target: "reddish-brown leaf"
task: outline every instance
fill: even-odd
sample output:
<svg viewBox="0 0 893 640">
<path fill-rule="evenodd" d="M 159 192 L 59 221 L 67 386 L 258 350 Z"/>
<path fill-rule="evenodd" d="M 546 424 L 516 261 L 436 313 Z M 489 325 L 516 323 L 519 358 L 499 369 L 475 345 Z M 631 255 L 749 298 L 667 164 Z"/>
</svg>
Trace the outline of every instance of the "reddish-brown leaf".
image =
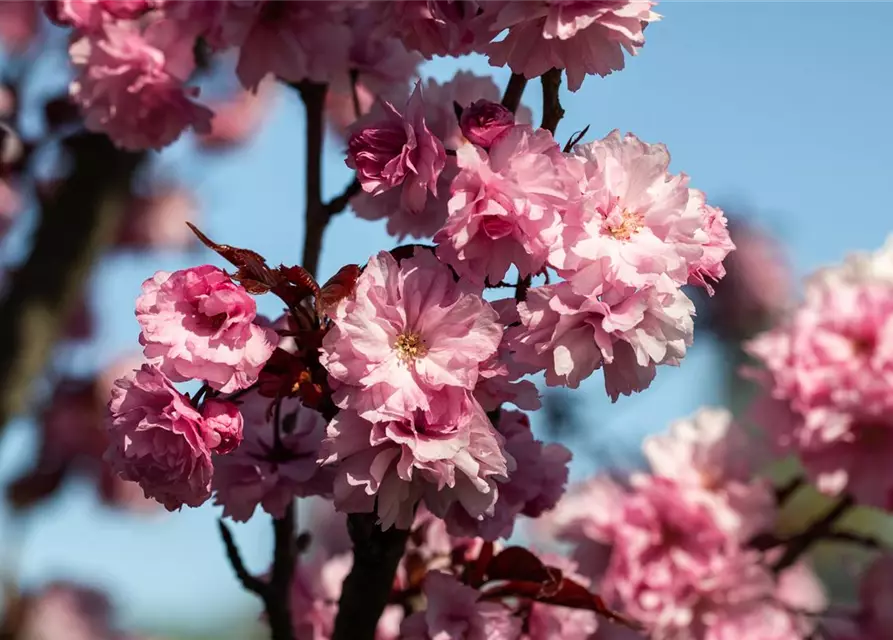
<svg viewBox="0 0 893 640">
<path fill-rule="evenodd" d="M 524 548 L 515 546 L 504 549 L 491 560 L 487 568 L 487 577 L 491 580 L 516 580 L 543 583 L 551 580 L 552 576 L 547 567 L 536 555 Z"/>
<path fill-rule="evenodd" d="M 280 264 L 279 271 L 286 280 L 297 288 L 299 291 L 304 292 L 304 297 L 311 295 L 316 295 L 319 291 L 319 285 L 310 273 L 302 267 L 297 266 L 286 267 Z"/>
<path fill-rule="evenodd" d="M 258 294 L 265 293 L 280 283 L 282 277 L 276 272 L 270 269 L 262 255 L 253 251 L 214 242 L 188 221 L 187 224 L 204 245 L 216 252 L 232 264 L 237 267 L 237 271 L 231 277 L 241 283 L 249 293 Z"/>
<path fill-rule="evenodd" d="M 317 293 L 316 300 L 317 314 L 321 316 L 327 313 L 339 302 L 343 299 L 351 295 L 356 287 L 356 283 L 361 271 L 358 265 L 350 264 L 342 267 L 333 277 L 329 279 Z"/>
</svg>

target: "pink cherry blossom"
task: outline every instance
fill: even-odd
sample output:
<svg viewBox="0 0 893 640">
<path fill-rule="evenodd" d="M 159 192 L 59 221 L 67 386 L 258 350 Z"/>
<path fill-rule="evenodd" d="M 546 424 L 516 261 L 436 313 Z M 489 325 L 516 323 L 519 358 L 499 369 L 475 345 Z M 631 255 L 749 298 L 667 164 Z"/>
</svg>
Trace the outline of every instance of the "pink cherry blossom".
<svg viewBox="0 0 893 640">
<path fill-rule="evenodd" d="M 428 193 L 437 198 L 437 181 L 445 165 L 445 152 L 442 142 L 434 136 L 426 126 L 421 88 L 418 83 L 402 115 L 389 103 L 383 104 L 387 119 L 369 123 L 352 135 L 348 144 L 347 165 L 357 170 L 357 175 L 363 190 L 375 196 L 394 189 L 400 189 L 401 207 L 408 211 L 418 213 L 424 210 Z"/>
<path fill-rule="evenodd" d="M 468 144 L 457 149 L 457 158 L 460 172 L 453 182 L 449 204 L 450 216 L 444 228 L 435 235 L 439 257 L 450 264 L 461 276 L 475 282 L 487 280 L 494 284 L 502 280 L 511 265 L 516 266 L 523 278 L 542 269 L 562 230 L 561 219 L 565 210 L 577 196 L 578 188 L 552 135 L 545 130 L 518 125 L 501 135 L 488 151 Z"/>
<path fill-rule="evenodd" d="M 175 382 L 201 378 L 217 391 L 230 392 L 246 388 L 255 382 L 261 369 L 274 350 L 278 339 L 275 331 L 255 324 L 256 304 L 244 288 L 233 283 L 221 268 L 205 265 L 172 273 L 160 272 L 143 283 L 142 294 L 137 300 L 136 315 L 142 329 L 140 339 L 146 357 Z"/>
<path fill-rule="evenodd" d="M 570 165 L 578 173 L 584 204 L 567 219 L 561 243 L 553 247 L 550 261 L 572 279 L 581 292 L 591 292 L 606 279 L 638 287 L 648 284 L 665 273 L 681 286 L 689 280 L 690 273 L 706 267 L 703 247 L 711 243 L 711 237 L 705 229 L 703 194 L 688 188 L 688 176 L 668 174 L 670 158 L 665 145 L 644 143 L 631 134 L 622 137 L 616 129 L 602 140 L 575 146 Z M 717 225 L 725 221 L 716 209 Z M 719 275 L 716 265 L 710 265 L 711 274 Z"/>
<path fill-rule="evenodd" d="M 385 14 L 393 23 L 407 48 L 417 50 L 429 59 L 435 56 L 458 56 L 469 53 L 477 46 L 486 43 L 500 31 L 491 29 L 493 17 L 492 6 L 499 4 L 478 0 L 397 0 L 389 3 L 389 12 Z"/>
<path fill-rule="evenodd" d="M 493 514 L 478 521 L 468 517 L 460 511 L 452 515 L 450 531 L 451 535 L 463 535 L 491 540 L 511 537 L 516 517 L 521 514 L 535 518 L 554 507 L 563 493 L 568 477 L 568 465 L 571 459 L 571 452 L 559 443 L 546 444 L 534 439 L 527 416 L 520 412 L 503 410 L 500 415 L 496 428 L 505 439 L 504 450 L 515 460 L 516 468 L 510 475 L 508 481 L 500 484 L 498 497 Z"/>
<path fill-rule="evenodd" d="M 211 447 L 220 442 L 219 436 L 205 425 L 203 418 L 191 405 L 186 397 L 179 393 L 159 369 L 151 365 L 144 365 L 141 369 L 117 381 L 109 404 L 111 419 L 108 424 L 110 443 L 105 459 L 123 479 L 138 482 L 147 496 L 156 499 L 171 512 L 183 506 L 200 506 L 209 498 L 212 472 Z"/>
<path fill-rule="evenodd" d="M 242 15 L 235 18 L 242 23 L 243 32 L 237 38 L 240 54 L 236 70 L 237 76 L 246 89 L 254 90 L 269 73 L 288 82 L 296 83 L 306 80 L 321 83 L 328 82 L 332 77 L 348 68 L 347 48 L 342 44 L 350 41 L 350 29 L 345 23 L 344 5 L 340 2 L 322 3 L 309 0 L 295 0 L 288 2 L 273 0 L 255 0 L 236 9 Z"/>
<path fill-rule="evenodd" d="M 133 23 L 122 22 L 105 24 L 98 31 L 87 33 L 71 45 L 69 53 L 78 73 L 70 88 L 71 96 L 84 112 L 86 126 L 91 130 L 106 133 L 121 147 L 136 150 L 150 148 L 159 149 L 172 143 L 190 126 L 203 133 L 209 129 L 211 112 L 189 99 L 197 95 L 197 89 L 188 88 L 185 83 L 194 68 L 193 43 L 181 37 L 173 22 L 163 20 L 152 23 L 142 30 Z"/>
<path fill-rule="evenodd" d="M 230 453 L 238 447 L 243 438 L 243 418 L 238 406 L 231 402 L 210 399 L 205 402 L 201 412 L 207 429 L 212 432 L 210 446 L 217 454 L 222 455 Z"/>
<path fill-rule="evenodd" d="M 480 593 L 474 589 L 458 582 L 454 577 L 440 571 L 432 571 L 426 577 L 423 588 L 428 607 L 423 611 L 415 613 L 404 620 L 401 630 L 401 639 L 406 640 L 440 640 L 448 638 L 458 640 L 514 640 L 520 636 L 522 620 L 511 615 L 511 610 L 501 603 L 479 600 Z"/>
<path fill-rule="evenodd" d="M 184 188 L 171 185 L 156 185 L 149 194 L 142 196 L 134 196 L 118 232 L 117 247 L 124 249 L 185 249 L 195 245 L 197 239 L 185 222 L 195 222 L 198 217 L 198 204 L 192 194 Z"/>
<path fill-rule="evenodd" d="M 495 33 L 508 29 L 506 37 L 483 48 L 494 66 L 509 65 L 513 72 L 522 74 L 529 78 L 538 77 L 553 67 L 567 70 L 569 90 L 574 91 L 579 89 L 586 75 L 596 74 L 604 76 L 624 67 L 623 50 L 634 56 L 644 44 L 644 29 L 647 23 L 656 21 L 661 17 L 650 9 L 657 3 L 646 0 L 588 0 L 570 3 L 559 0 L 535 0 L 528 2 L 504 2 L 493 27 Z"/>
<path fill-rule="evenodd" d="M 893 556 L 885 554 L 876 558 L 863 574 L 859 589 L 861 607 L 856 619 L 859 633 L 858 640 L 882 640 L 889 632 L 893 623 L 893 575 Z"/>
<path fill-rule="evenodd" d="M 422 499 L 431 511 L 442 517 L 455 503 L 472 519 L 491 513 L 498 496 L 495 481 L 505 479 L 513 468 L 502 447 L 503 439 L 495 431 L 481 408 L 470 398 L 461 399 L 462 390 L 454 390 L 453 398 L 445 397 L 441 405 L 426 415 L 419 411 L 414 417 L 385 422 L 370 423 L 351 411 L 341 411 L 329 425 L 326 444 L 327 464 L 338 463 L 335 485 L 335 502 L 338 509 L 349 513 L 377 511 L 382 527 L 409 528 L 413 521 L 415 505 Z"/>
<path fill-rule="evenodd" d="M 274 411 L 271 400 L 251 391 L 241 399 L 240 409 L 244 417 L 244 440 L 231 454 L 214 456 L 215 473 L 213 481 L 215 504 L 224 506 L 224 515 L 241 522 L 249 520 L 258 505 L 275 517 L 283 517 L 286 508 L 294 498 L 316 495 L 330 497 L 332 492 L 333 471 L 319 466 L 320 447 L 325 434 L 325 421 L 318 412 L 302 406 L 299 399 L 285 398 L 280 409 L 280 436 L 276 437 L 274 431 Z"/>
<path fill-rule="evenodd" d="M 485 149 L 489 148 L 497 138 L 514 127 L 515 121 L 514 115 L 510 110 L 498 103 L 485 100 L 478 100 L 462 110 L 460 121 L 460 128 L 463 134 L 468 141 Z"/>
<path fill-rule="evenodd" d="M 690 188 L 689 207 L 697 207 L 701 213 L 701 222 L 703 234 L 700 240 L 703 252 L 700 258 L 695 262 L 689 264 L 689 284 L 703 287 L 711 297 L 714 293 L 714 289 L 710 282 L 717 282 L 726 276 L 726 269 L 724 263 L 727 257 L 735 248 L 730 236 L 728 228 L 728 222 L 722 210 L 706 204 L 706 199 L 703 193 Z"/>
<path fill-rule="evenodd" d="M 389 253 L 383 252 L 371 259 L 358 280 L 355 292 L 339 304 L 332 314 L 333 325 L 323 340 L 320 361 L 337 385 L 334 398 L 339 407 L 354 410 L 369 420 L 411 419 L 416 410 L 426 410 L 449 389 L 473 389 L 477 383 L 480 365 L 496 352 L 502 335 L 496 312 L 476 292 L 471 292 L 455 281 L 452 272 L 428 251 L 419 249 L 413 257 L 398 263 Z"/>
<path fill-rule="evenodd" d="M 694 306 L 668 276 L 662 275 L 651 286 L 641 289 L 600 287 L 591 298 L 577 293 L 568 282 L 528 290 L 526 301 L 518 305 L 522 326 L 509 330 L 516 359 L 546 371 L 546 383 L 551 386 L 566 385 L 574 389 L 596 369 L 604 367 L 606 390 L 613 400 L 648 387 L 654 376 L 656 364 L 678 365 L 692 341 Z"/>
<path fill-rule="evenodd" d="M 112 628 L 112 609 L 108 599 L 105 595 L 93 589 L 66 582 L 52 582 L 36 593 L 28 594 L 15 635 L 19 640 L 47 640 L 51 638 L 62 640 L 117 640 L 122 637 Z"/>
<path fill-rule="evenodd" d="M 13 225 L 22 209 L 22 200 L 17 190 L 8 180 L 0 178 L 0 242 L 3 239 L 8 231 Z"/>
<path fill-rule="evenodd" d="M 526 623 L 527 632 L 521 636 L 522 640 L 589 640 L 600 626 L 594 612 L 581 609 L 532 602 Z M 587 578 L 577 573 L 576 563 L 562 556 L 551 554 L 541 555 L 541 560 L 549 566 L 560 569 L 563 576 L 587 588 L 592 586 Z"/>
<path fill-rule="evenodd" d="M 101 29 L 107 23 L 119 20 L 132 20 L 140 17 L 152 9 L 155 4 L 159 4 L 158 0 L 50 0 L 44 3 L 44 10 L 51 21 L 60 26 L 70 26 L 82 31 L 88 31 Z"/>
<path fill-rule="evenodd" d="M 7 52 L 14 55 L 25 52 L 38 36 L 40 31 L 40 4 L 31 0 L 7 0 L 0 3 L 0 43 Z"/>
<path fill-rule="evenodd" d="M 226 99 L 213 102 L 210 106 L 214 113 L 208 133 L 198 136 L 197 141 L 204 151 L 218 151 L 231 149 L 247 142 L 259 131 L 270 111 L 275 94 L 275 84 L 263 81 L 256 92 L 241 91 Z"/>
<path fill-rule="evenodd" d="M 754 374 L 765 387 L 766 395 L 754 408 L 754 417 L 768 428 L 783 451 L 796 453 L 821 491 L 834 495 L 846 491 L 864 503 L 888 509 L 893 503 L 893 475 L 885 461 L 893 454 L 893 422 L 890 417 L 893 382 L 893 326 L 890 321 L 893 305 L 893 262 L 889 248 L 870 258 L 855 257 L 839 268 L 820 273 L 808 284 L 805 301 L 783 324 L 751 341 L 746 348 L 766 369 Z"/>
</svg>

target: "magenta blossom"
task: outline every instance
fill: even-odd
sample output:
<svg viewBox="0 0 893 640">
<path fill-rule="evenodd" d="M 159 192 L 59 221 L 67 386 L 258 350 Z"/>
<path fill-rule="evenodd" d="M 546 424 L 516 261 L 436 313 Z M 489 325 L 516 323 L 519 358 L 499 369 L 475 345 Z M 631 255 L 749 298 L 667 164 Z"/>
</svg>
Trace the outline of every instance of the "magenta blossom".
<svg viewBox="0 0 893 640">
<path fill-rule="evenodd" d="M 514 127 L 515 123 L 514 115 L 510 110 L 498 103 L 485 100 L 479 100 L 463 109 L 459 124 L 463 134 L 468 141 L 483 148 L 488 149 L 496 139 Z"/>
<path fill-rule="evenodd" d="M 613 400 L 648 387 L 655 374 L 656 364 L 678 365 L 692 341 L 694 306 L 667 276 L 661 276 L 653 286 L 638 290 L 601 287 L 591 298 L 576 292 L 568 282 L 528 290 L 527 300 L 519 305 L 521 326 L 510 330 L 508 334 L 517 360 L 546 371 L 546 383 L 551 386 L 566 385 L 574 389 L 596 369 L 604 368 L 606 389 Z"/>
<path fill-rule="evenodd" d="M 243 418 L 238 406 L 231 402 L 210 399 L 206 401 L 202 409 L 202 414 L 207 428 L 213 432 L 210 448 L 220 455 L 229 454 L 239 446 L 243 438 Z"/>
<path fill-rule="evenodd" d="M 244 440 L 230 455 L 214 456 L 215 472 L 213 483 L 215 503 L 224 507 L 224 515 L 241 522 L 249 520 L 258 505 L 275 517 L 283 517 L 286 509 L 296 496 L 305 497 L 316 495 L 330 497 L 332 492 L 333 471 L 319 466 L 320 448 L 325 432 L 325 421 L 319 413 L 302 406 L 298 399 L 291 398 L 283 399 L 280 411 L 280 435 L 278 440 L 274 434 L 274 411 L 271 400 L 252 392 L 242 398 L 241 410 L 244 415 Z"/>
<path fill-rule="evenodd" d="M 417 50 L 429 59 L 435 56 L 458 56 L 470 53 L 477 46 L 487 43 L 500 30 L 492 30 L 493 12 L 492 7 L 499 4 L 483 0 L 395 0 L 388 3 L 385 15 L 388 20 L 387 25 L 392 29 L 396 26 L 397 31 L 407 48 Z"/>
<path fill-rule="evenodd" d="M 539 272 L 545 265 L 550 252 L 561 234 L 561 219 L 566 209 L 578 195 L 579 189 L 556 142 L 546 129 L 535 130 L 525 125 L 517 125 L 496 139 L 489 151 L 470 145 L 460 146 L 457 156 L 460 172 L 452 184 L 449 206 L 450 216 L 445 226 L 435 237 L 439 257 L 448 263 L 462 276 L 476 282 L 500 283 L 511 265 L 515 265 L 523 277 Z"/>
<path fill-rule="evenodd" d="M 139 18 L 152 9 L 154 5 L 161 4 L 161 0 L 49 0 L 43 3 L 45 12 L 50 20 L 59 26 L 69 26 L 82 31 L 100 30 L 105 24 L 119 20 L 131 20 Z"/>
<path fill-rule="evenodd" d="M 624 67 L 623 50 L 634 56 L 644 44 L 644 27 L 661 17 L 650 9 L 657 3 L 646 0 L 588 0 L 569 2 L 562 0 L 532 0 L 528 2 L 504 2 L 492 28 L 496 33 L 508 28 L 507 37 L 484 47 L 492 65 L 497 66 L 508 64 L 512 71 L 533 79 L 552 68 L 567 69 L 569 90 L 574 91 L 579 89 L 586 75 L 596 74 L 604 76 Z"/>
<path fill-rule="evenodd" d="M 172 512 L 184 505 L 197 507 L 209 498 L 212 472 L 211 449 L 222 442 L 220 436 L 208 426 L 186 397 L 179 393 L 159 369 L 151 365 L 144 365 L 141 369 L 117 381 L 109 405 L 111 416 L 108 426 L 110 442 L 105 459 L 122 478 L 139 483 L 147 496 L 155 499 Z"/>
<path fill-rule="evenodd" d="M 330 424 L 326 443 L 327 463 L 338 463 L 335 485 L 335 502 L 339 510 L 350 512 L 371 512 L 376 509 L 383 527 L 409 528 L 413 521 L 415 505 L 423 498 L 430 511 L 442 516 L 456 503 L 474 520 L 492 512 L 497 495 L 496 481 L 505 479 L 514 467 L 510 457 L 503 450 L 503 439 L 492 427 L 482 409 L 460 389 L 450 394 L 443 392 L 441 403 L 426 414 L 419 411 L 414 417 L 393 421 L 370 423 L 351 411 L 341 411 Z"/>
<path fill-rule="evenodd" d="M 159 272 L 143 283 L 141 296 L 137 299 L 136 316 L 142 328 L 140 339 L 146 357 L 174 381 L 203 379 L 215 390 L 230 392 L 246 388 L 255 382 L 261 369 L 274 350 L 279 338 L 275 331 L 255 324 L 256 304 L 244 288 L 233 283 L 222 269 L 209 265 L 173 272 Z"/>
<path fill-rule="evenodd" d="M 402 207 L 417 213 L 423 211 L 429 191 L 436 198 L 438 178 L 445 167 L 445 151 L 442 142 L 431 133 L 425 122 L 421 85 L 417 84 L 402 116 L 390 103 L 383 104 L 387 119 L 368 124 L 352 135 L 349 141 L 347 164 L 356 170 L 362 189 L 374 196 L 400 187 Z"/>
<path fill-rule="evenodd" d="M 466 640 L 514 640 L 520 636 L 522 622 L 520 618 L 513 616 L 511 610 L 503 604 L 479 599 L 481 594 L 476 590 L 457 581 L 454 577 L 440 571 L 430 571 L 425 579 L 423 590 L 427 604 L 426 609 L 405 619 L 401 628 L 401 639 L 406 640 L 441 640 L 445 639 Z"/>
<path fill-rule="evenodd" d="M 320 359 L 336 385 L 334 398 L 339 407 L 353 410 L 372 421 L 412 419 L 416 410 L 428 411 L 449 389 L 472 390 L 477 383 L 480 365 L 496 352 L 503 330 L 492 307 L 479 296 L 455 281 L 452 272 L 427 250 L 417 250 L 415 256 L 398 263 L 389 253 L 383 252 L 371 259 L 358 280 L 355 292 L 340 303 L 333 313 L 333 325 L 323 340 Z"/>
<path fill-rule="evenodd" d="M 193 42 L 180 36 L 175 24 L 162 20 L 151 24 L 142 30 L 129 22 L 107 23 L 99 30 L 85 34 L 70 46 L 70 55 L 78 73 L 70 88 L 71 96 L 84 112 L 86 126 L 91 130 L 106 133 L 118 145 L 127 149 L 159 149 L 172 143 L 190 126 L 201 132 L 208 132 L 212 112 L 190 100 L 197 94 L 197 89 L 186 88 L 185 83 L 194 69 Z"/>
</svg>

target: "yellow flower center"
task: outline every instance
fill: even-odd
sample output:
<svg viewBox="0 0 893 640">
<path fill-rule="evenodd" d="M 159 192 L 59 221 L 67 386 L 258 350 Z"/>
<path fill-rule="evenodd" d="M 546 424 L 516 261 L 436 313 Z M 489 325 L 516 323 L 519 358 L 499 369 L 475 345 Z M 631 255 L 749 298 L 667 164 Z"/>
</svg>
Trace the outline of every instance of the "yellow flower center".
<svg viewBox="0 0 893 640">
<path fill-rule="evenodd" d="M 407 364 L 425 356 L 427 353 L 428 349 L 424 341 L 418 333 L 403 333 L 398 336 L 395 341 L 394 346 L 398 359 Z"/>
<path fill-rule="evenodd" d="M 606 222 L 606 229 L 614 238 L 623 241 L 629 241 L 643 226 L 644 220 L 644 216 L 638 213 L 634 213 L 624 210 L 621 215 L 619 224 L 612 225 L 610 222 Z"/>
</svg>

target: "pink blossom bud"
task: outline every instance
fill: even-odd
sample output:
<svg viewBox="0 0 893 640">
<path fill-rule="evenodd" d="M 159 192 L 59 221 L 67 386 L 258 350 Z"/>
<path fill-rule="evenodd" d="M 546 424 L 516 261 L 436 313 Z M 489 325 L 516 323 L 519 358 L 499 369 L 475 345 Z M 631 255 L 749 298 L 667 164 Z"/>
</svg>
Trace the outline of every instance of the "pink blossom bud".
<svg viewBox="0 0 893 640">
<path fill-rule="evenodd" d="M 500 136 L 515 125 L 514 115 L 511 111 L 500 104 L 484 100 L 478 100 L 463 110 L 460 120 L 460 128 L 466 139 L 479 146 L 487 148 Z"/>
<path fill-rule="evenodd" d="M 243 439 L 243 417 L 238 408 L 234 403 L 216 400 L 210 400 L 205 403 L 202 413 L 207 426 L 206 440 L 209 447 L 217 454 L 224 455 L 231 452 L 237 448 Z"/>
</svg>

